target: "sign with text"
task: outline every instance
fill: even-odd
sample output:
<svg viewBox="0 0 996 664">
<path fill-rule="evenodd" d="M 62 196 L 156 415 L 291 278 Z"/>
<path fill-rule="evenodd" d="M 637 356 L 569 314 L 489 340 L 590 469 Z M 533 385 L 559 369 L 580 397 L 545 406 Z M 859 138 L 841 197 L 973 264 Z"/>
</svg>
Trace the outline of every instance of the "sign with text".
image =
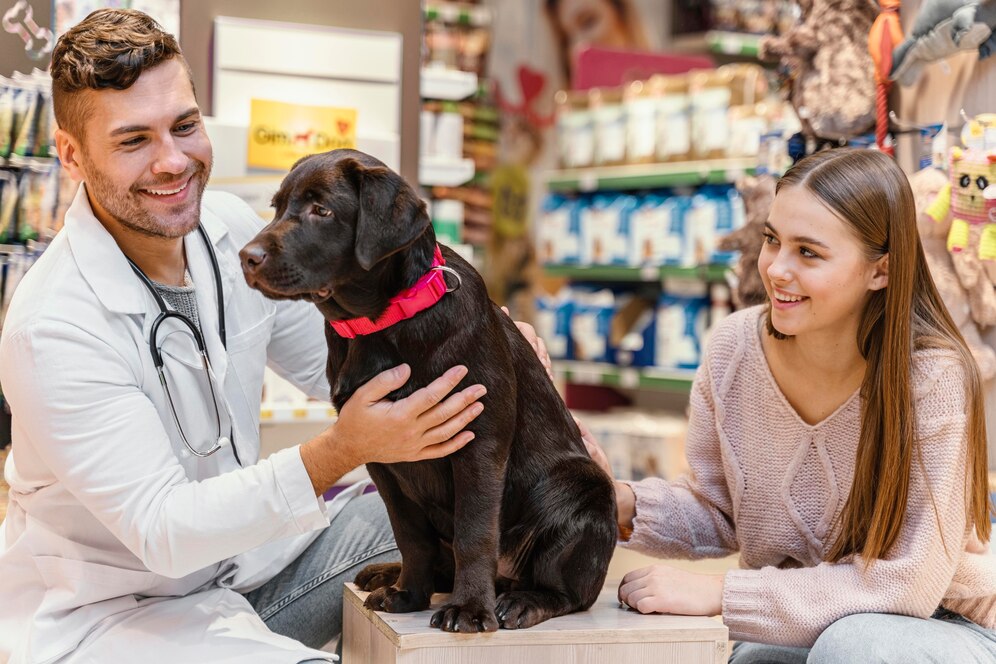
<svg viewBox="0 0 996 664">
<path fill-rule="evenodd" d="M 356 109 L 300 105 L 268 100 L 252 99 L 249 130 L 248 165 L 257 168 L 287 170 L 299 159 L 308 155 L 340 148 L 356 148 Z"/>
</svg>

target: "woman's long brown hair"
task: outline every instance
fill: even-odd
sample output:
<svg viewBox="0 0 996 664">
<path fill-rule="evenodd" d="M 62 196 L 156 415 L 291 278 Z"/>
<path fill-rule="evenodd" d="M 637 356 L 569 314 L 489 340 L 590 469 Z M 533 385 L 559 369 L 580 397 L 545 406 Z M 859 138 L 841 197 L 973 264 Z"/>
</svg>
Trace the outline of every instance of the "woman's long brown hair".
<svg viewBox="0 0 996 664">
<path fill-rule="evenodd" d="M 861 429 L 851 490 L 836 527 L 837 537 L 827 557 L 832 563 L 857 553 L 868 563 L 885 556 L 899 536 L 906 512 L 912 462 L 923 463 L 916 441 L 912 364 L 914 350 L 929 348 L 951 349 L 959 355 L 966 376 L 967 430 L 967 518 L 982 541 L 988 541 L 991 529 L 987 468 L 987 445 L 981 382 L 976 363 L 940 297 L 929 272 L 917 230 L 914 199 L 906 176 L 891 158 L 876 151 L 856 149 L 838 149 L 817 153 L 797 163 L 778 183 L 777 191 L 790 187 L 804 187 L 853 229 L 870 262 L 888 254 L 888 286 L 870 294 L 860 321 L 857 344 L 867 364 L 861 391 L 862 402 Z"/>
</svg>

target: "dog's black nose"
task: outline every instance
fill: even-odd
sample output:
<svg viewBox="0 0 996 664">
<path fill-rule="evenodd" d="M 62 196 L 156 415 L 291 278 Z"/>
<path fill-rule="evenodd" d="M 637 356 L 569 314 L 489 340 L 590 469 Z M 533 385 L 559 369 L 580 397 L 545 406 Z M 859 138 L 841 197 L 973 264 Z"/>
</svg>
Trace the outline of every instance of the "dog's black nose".
<svg viewBox="0 0 996 664">
<path fill-rule="evenodd" d="M 239 253 L 242 265 L 244 271 L 251 272 L 259 268 L 265 261 L 267 257 L 267 253 L 261 244 L 255 243 L 251 243 L 243 248 Z"/>
</svg>

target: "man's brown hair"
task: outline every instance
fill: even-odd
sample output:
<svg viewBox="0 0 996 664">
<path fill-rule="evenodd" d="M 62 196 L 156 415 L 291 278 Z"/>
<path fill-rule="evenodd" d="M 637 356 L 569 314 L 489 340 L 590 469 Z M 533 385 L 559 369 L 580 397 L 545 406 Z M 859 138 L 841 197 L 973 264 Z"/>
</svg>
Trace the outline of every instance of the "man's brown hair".
<svg viewBox="0 0 996 664">
<path fill-rule="evenodd" d="M 193 85 L 191 70 L 183 57 L 175 37 L 168 33 L 151 17 L 137 10 L 123 9 L 101 9 L 95 11 L 60 37 L 53 52 L 51 68 L 54 112 L 58 126 L 82 141 L 87 107 L 87 92 L 109 88 L 123 90 L 132 86 L 143 72 L 176 57 L 182 62 Z"/>
</svg>

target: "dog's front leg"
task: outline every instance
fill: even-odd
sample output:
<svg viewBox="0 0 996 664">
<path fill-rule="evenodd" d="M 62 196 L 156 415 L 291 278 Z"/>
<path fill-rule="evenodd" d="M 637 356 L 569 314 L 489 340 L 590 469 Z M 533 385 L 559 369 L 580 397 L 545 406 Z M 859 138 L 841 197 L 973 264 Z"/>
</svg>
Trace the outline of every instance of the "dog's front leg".
<svg viewBox="0 0 996 664">
<path fill-rule="evenodd" d="M 386 469 L 378 464 L 368 464 L 367 468 L 384 501 L 402 559 L 401 570 L 396 584 L 379 587 L 372 591 L 364 603 L 367 608 L 395 613 L 413 612 L 428 608 L 433 590 L 435 560 L 438 552 L 438 538 L 433 527 L 420 507 L 406 496 L 400 488 L 394 476 Z M 357 580 L 370 575 L 367 567 L 358 575 Z"/>
<path fill-rule="evenodd" d="M 495 616 L 495 587 L 499 542 L 499 517 L 503 494 L 504 466 L 495 463 L 489 454 L 479 453 L 490 446 L 478 438 L 473 444 L 479 449 L 461 451 L 452 456 L 454 483 L 454 528 L 453 549 L 455 564 L 454 588 L 448 603 L 442 606 L 431 618 L 430 625 L 451 632 L 489 632 L 498 630 L 498 622 Z"/>
</svg>

